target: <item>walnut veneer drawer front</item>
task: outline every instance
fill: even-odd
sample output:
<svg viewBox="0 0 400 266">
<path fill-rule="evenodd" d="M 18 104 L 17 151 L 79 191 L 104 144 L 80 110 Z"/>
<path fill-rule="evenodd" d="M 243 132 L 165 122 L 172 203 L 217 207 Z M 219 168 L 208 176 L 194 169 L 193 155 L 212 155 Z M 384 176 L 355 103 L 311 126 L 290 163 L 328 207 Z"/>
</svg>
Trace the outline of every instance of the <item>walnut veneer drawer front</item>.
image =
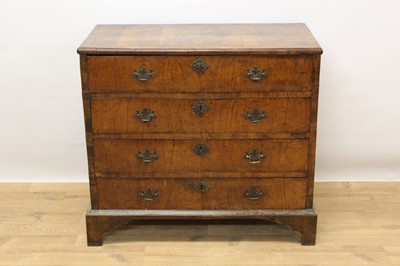
<svg viewBox="0 0 400 266">
<path fill-rule="evenodd" d="M 256 132 L 260 133 L 309 132 L 310 106 L 310 98 L 277 98 L 243 99 L 162 99 L 110 98 L 108 99 L 93 99 L 92 104 L 93 132 L 98 133 L 153 133 L 157 132 L 164 133 L 177 133 L 182 132 L 193 133 L 216 132 Z"/>
<path fill-rule="evenodd" d="M 90 91 L 147 91 L 183 91 L 187 92 L 200 91 L 297 91 L 309 91 L 311 87 L 312 56 L 293 56 L 283 57 L 267 56 L 263 57 L 247 56 L 228 57 L 224 56 L 204 56 L 200 57 L 190 56 L 88 56 L 87 63 L 90 87 Z M 206 69 L 202 72 L 193 68 L 195 60 L 201 60 Z"/>
<path fill-rule="evenodd" d="M 123 140 L 119 139 L 111 140 L 94 139 L 94 148 L 95 169 L 97 173 L 130 173 L 137 177 L 170 175 L 175 176 L 184 174 L 188 176 L 196 173 L 205 176 L 223 172 L 252 173 L 270 172 L 274 173 L 285 172 L 307 172 L 308 139 L 262 140 Z"/>
<path fill-rule="evenodd" d="M 302 234 L 302 244 L 312 246 L 315 242 L 317 215 L 313 206 L 317 116 L 321 48 L 304 24 L 211 24 L 205 25 L 98 25 L 79 48 L 88 163 L 91 204 L 86 216 L 88 245 L 101 245 L 103 233 L 134 220 L 220 220 L 240 219 L 249 223 L 266 221 L 287 225 Z"/>
<path fill-rule="evenodd" d="M 98 185 L 99 209 L 216 209 L 275 209 L 279 208 L 290 209 L 305 208 L 306 179 L 290 179 L 284 178 L 256 179 L 200 179 L 196 180 L 192 179 L 166 179 L 162 180 L 142 179 L 131 180 L 119 179 L 100 179 L 96 180 Z"/>
</svg>

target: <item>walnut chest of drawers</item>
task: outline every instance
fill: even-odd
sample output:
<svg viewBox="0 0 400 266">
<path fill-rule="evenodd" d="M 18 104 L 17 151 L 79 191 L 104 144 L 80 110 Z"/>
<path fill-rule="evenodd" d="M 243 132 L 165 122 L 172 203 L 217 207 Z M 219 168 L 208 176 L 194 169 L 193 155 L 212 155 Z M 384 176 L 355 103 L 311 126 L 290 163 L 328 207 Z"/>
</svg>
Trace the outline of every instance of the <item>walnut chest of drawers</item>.
<svg viewBox="0 0 400 266">
<path fill-rule="evenodd" d="M 119 225 L 135 220 L 176 220 L 263 221 L 289 225 L 295 231 L 300 232 L 303 245 L 315 244 L 317 215 L 313 207 L 313 191 L 318 90 L 321 49 L 304 24 L 256 24 L 210 25 L 98 25 L 79 48 L 90 185 L 91 207 L 86 214 L 88 245 L 101 245 L 104 233 Z"/>
</svg>

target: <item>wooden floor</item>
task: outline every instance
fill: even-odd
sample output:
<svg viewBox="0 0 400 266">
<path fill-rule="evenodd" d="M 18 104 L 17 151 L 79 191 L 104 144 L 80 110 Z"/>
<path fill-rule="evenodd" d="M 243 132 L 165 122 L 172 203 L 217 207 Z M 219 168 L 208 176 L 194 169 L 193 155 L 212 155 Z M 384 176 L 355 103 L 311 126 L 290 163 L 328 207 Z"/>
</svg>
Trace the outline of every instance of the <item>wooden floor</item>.
<svg viewBox="0 0 400 266">
<path fill-rule="evenodd" d="M 106 236 L 102 247 L 87 247 L 85 235 L 85 214 L 89 201 L 87 184 L 78 183 L 60 184 L 38 183 L 29 184 L 25 183 L 13 184 L 1 183 L 0 188 L 0 265 L 155 265 L 159 266 L 214 265 L 394 265 L 400 265 L 400 183 L 316 183 L 315 204 L 319 215 L 317 241 L 317 246 L 300 246 L 298 235 L 287 230 L 284 226 L 268 225 L 228 225 L 129 226 Z"/>
</svg>

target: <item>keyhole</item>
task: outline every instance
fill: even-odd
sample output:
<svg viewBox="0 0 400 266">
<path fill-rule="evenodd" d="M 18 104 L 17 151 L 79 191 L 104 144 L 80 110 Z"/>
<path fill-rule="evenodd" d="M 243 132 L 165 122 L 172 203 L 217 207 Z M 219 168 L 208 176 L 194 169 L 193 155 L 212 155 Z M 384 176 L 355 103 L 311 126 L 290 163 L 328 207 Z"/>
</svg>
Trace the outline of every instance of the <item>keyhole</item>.
<svg viewBox="0 0 400 266">
<path fill-rule="evenodd" d="M 203 182 L 199 182 L 196 186 L 195 189 L 200 192 L 203 193 L 208 191 L 208 187 L 209 188 L 207 183 Z"/>
<path fill-rule="evenodd" d="M 193 147 L 194 152 L 199 156 L 202 156 L 208 152 L 209 150 L 208 146 L 205 144 L 197 144 L 197 145 Z"/>
<path fill-rule="evenodd" d="M 207 104 L 200 100 L 196 102 L 192 107 L 193 110 L 200 116 L 201 116 L 207 112 L 208 111 L 208 107 Z"/>
</svg>

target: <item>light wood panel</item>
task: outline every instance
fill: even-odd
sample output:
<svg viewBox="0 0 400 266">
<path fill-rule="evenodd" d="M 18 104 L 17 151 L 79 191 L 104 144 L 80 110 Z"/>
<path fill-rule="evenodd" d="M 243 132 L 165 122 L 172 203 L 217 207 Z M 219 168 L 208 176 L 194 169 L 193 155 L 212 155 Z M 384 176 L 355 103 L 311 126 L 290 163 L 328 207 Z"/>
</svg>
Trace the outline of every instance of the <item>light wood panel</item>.
<svg viewBox="0 0 400 266">
<path fill-rule="evenodd" d="M 99 54 L 108 54 L 139 53 L 148 54 L 176 54 L 183 53 L 187 54 L 206 53 L 245 54 L 289 54 L 293 53 L 312 54 L 321 54 L 322 50 L 308 29 L 305 24 L 297 23 L 289 24 L 203 24 L 181 25 L 176 24 L 168 25 L 97 25 L 78 50 L 78 53 Z"/>
<path fill-rule="evenodd" d="M 400 183 L 315 183 L 315 202 L 319 215 L 317 239 L 317 246 L 302 246 L 298 244 L 298 235 L 288 230 L 285 226 L 271 225 L 133 225 L 125 227 L 108 235 L 102 247 L 86 247 L 86 241 L 84 217 L 89 200 L 89 184 L 51 184 L 47 183 L 23 184 L 14 184 L 2 183 L 0 189 L 0 265 L 158 265 L 323 265 L 400 265 Z"/>
</svg>

